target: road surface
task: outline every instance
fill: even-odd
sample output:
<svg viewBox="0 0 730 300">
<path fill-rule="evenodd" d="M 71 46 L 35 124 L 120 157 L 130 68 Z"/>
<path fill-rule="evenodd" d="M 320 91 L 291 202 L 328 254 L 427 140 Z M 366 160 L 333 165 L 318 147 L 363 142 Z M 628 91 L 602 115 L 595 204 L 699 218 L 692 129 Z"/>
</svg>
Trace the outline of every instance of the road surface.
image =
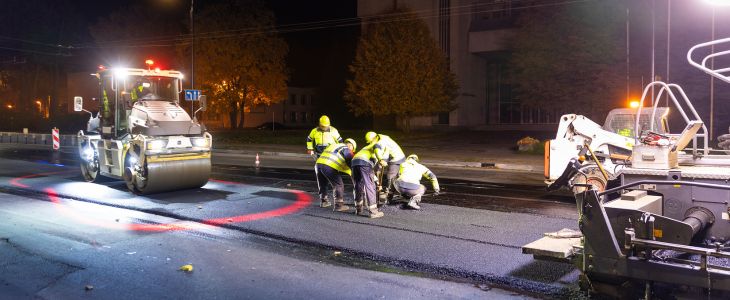
<svg viewBox="0 0 730 300">
<path fill-rule="evenodd" d="M 565 264 L 536 261 L 521 252 L 521 246 L 542 236 L 544 232 L 576 227 L 574 203 L 562 194 L 547 194 L 535 183 L 535 175 L 495 170 L 433 169 L 442 178 L 445 194 L 425 199 L 422 211 L 403 210 L 397 205 L 384 207 L 385 218 L 373 220 L 317 207 L 311 162 L 299 159 L 265 158 L 256 169 L 250 156 L 214 155 L 213 178 L 204 188 L 145 196 L 129 194 L 123 182 L 84 183 L 72 148 L 54 154 L 42 148 L 0 144 L 0 244 L 0 255 L 4 256 L 0 281 L 10 295 L 21 297 L 62 298 L 96 297 L 101 298 L 387 298 L 562 298 L 576 295 L 577 271 Z M 177 269 L 189 263 L 195 268 L 190 274 Z M 506 184 L 506 178 L 525 178 L 518 184 Z M 449 173 L 467 178 L 448 180 Z"/>
</svg>

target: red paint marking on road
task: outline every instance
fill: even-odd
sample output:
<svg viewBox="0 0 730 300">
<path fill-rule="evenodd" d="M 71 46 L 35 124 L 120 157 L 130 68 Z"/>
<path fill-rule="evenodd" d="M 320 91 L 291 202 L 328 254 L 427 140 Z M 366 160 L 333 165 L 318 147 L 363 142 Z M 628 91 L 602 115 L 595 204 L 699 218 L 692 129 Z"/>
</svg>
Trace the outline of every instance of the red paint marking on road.
<svg viewBox="0 0 730 300">
<path fill-rule="evenodd" d="M 81 215 L 77 212 L 72 210 L 67 206 L 63 204 L 57 192 L 51 188 L 46 188 L 44 191 L 51 202 L 65 215 L 82 223 L 103 228 L 123 230 L 154 232 L 185 230 L 191 230 L 198 226 L 191 224 L 175 224 L 171 223 L 157 224 L 122 224 L 109 221 L 105 222 L 90 219 Z M 294 213 L 310 205 L 312 198 L 310 195 L 302 191 L 294 190 L 289 190 L 296 195 L 296 199 L 294 203 L 283 207 L 267 211 L 242 215 L 232 216 L 220 218 L 203 220 L 202 223 L 210 225 L 218 225 L 230 223 L 240 223 L 271 218 L 282 216 Z M 9 183 L 22 188 L 28 188 L 31 186 L 21 183 L 22 180 L 49 175 L 68 172 L 70 171 L 63 171 L 61 172 L 52 172 L 26 175 L 12 179 Z M 241 183 L 212 179 L 211 181 L 227 184 L 241 185 Z"/>
<path fill-rule="evenodd" d="M 301 191 L 292 190 L 291 192 L 298 196 L 295 202 L 287 206 L 272 210 L 256 213 L 244 215 L 206 220 L 204 223 L 212 225 L 218 225 L 232 222 L 235 223 L 240 223 L 264 219 L 286 215 L 291 214 L 304 208 L 310 204 L 312 197 L 309 195 Z"/>
<path fill-rule="evenodd" d="M 31 187 L 27 185 L 20 182 L 21 181 L 25 179 L 27 179 L 45 176 L 57 174 L 71 172 L 69 171 L 57 171 L 53 172 L 49 172 L 33 174 L 17 177 L 10 180 L 9 181 L 10 184 L 17 187 L 26 188 Z"/>
<path fill-rule="evenodd" d="M 217 179 L 209 179 L 209 181 L 214 182 L 226 184 L 235 185 L 242 185 L 244 184 L 236 182 L 223 180 Z"/>
</svg>

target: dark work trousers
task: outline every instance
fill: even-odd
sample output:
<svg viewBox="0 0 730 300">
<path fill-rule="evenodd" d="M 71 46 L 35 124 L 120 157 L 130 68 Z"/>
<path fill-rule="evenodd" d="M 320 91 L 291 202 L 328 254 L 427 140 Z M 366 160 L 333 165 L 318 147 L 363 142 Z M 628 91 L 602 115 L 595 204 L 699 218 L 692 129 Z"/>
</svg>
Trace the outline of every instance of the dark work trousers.
<svg viewBox="0 0 730 300">
<path fill-rule="evenodd" d="M 425 193 L 426 189 L 424 185 L 406 182 L 399 180 L 397 180 L 394 184 L 397 191 L 405 198 L 411 198 L 417 196 L 421 196 Z"/>
<path fill-rule="evenodd" d="M 324 192 L 324 195 L 330 195 L 333 189 L 332 185 L 327 181 L 325 182 L 326 188 L 325 190 L 320 190 L 320 192 Z M 317 179 L 318 185 L 319 187 L 319 177 L 317 169 L 317 165 L 316 162 L 314 167 L 315 173 L 315 178 Z M 321 152 L 317 152 L 316 148 L 314 152 L 314 157 L 315 161 L 320 157 L 322 153 Z M 325 198 L 322 198 L 323 193 L 320 193 L 321 200 Z"/>
<path fill-rule="evenodd" d="M 353 178 L 355 185 L 355 198 L 356 203 L 361 201 L 366 200 L 368 206 L 377 205 L 376 186 L 373 180 L 373 168 L 368 165 L 357 165 L 353 167 Z"/>
<path fill-rule="evenodd" d="M 388 164 L 385 175 L 383 179 L 382 187 L 383 187 L 386 193 L 387 194 L 391 193 L 393 188 L 393 181 L 397 176 L 399 172 L 400 168 L 400 164 L 401 165 L 403 161 L 398 161 L 400 162 L 388 162 Z"/>
<path fill-rule="evenodd" d="M 334 189 L 335 197 L 335 201 L 344 199 L 344 184 L 339 171 L 327 165 L 323 164 L 316 164 L 315 168 L 317 173 L 317 179 L 319 191 L 320 198 L 323 199 L 327 194 L 328 185 L 332 185 Z"/>
</svg>

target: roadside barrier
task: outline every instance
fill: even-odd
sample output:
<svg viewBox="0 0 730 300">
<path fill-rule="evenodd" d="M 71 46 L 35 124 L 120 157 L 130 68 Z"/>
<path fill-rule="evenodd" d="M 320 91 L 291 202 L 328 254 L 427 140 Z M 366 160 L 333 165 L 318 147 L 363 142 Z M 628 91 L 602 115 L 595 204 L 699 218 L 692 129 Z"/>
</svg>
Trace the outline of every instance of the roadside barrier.
<svg viewBox="0 0 730 300">
<path fill-rule="evenodd" d="M 17 132 L 0 132 L 0 143 L 9 144 L 24 144 L 47 145 L 53 145 L 53 138 L 52 134 L 40 134 L 30 133 L 26 134 Z M 58 143 L 59 147 L 69 147 L 77 145 L 77 135 L 62 135 L 58 134 Z"/>
<path fill-rule="evenodd" d="M 53 140 L 52 142 L 53 146 L 53 150 L 59 150 L 60 148 L 60 136 L 59 129 L 54 127 L 52 130 L 52 136 Z"/>
</svg>

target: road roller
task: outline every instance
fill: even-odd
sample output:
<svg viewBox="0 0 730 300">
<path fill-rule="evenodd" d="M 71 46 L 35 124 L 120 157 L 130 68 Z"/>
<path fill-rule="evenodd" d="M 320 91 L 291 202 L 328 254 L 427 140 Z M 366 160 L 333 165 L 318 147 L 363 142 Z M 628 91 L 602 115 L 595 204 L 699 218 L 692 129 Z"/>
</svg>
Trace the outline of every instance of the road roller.
<svg viewBox="0 0 730 300">
<path fill-rule="evenodd" d="M 205 95 L 198 98 L 200 108 L 190 115 L 180 105 L 183 74 L 174 70 L 122 68 L 100 68 L 94 75 L 99 85 L 99 110 L 95 113 L 84 109 L 82 97 L 74 97 L 74 110 L 87 112 L 89 116 L 86 130 L 78 131 L 78 145 L 81 173 L 87 182 L 96 182 L 104 178 L 124 180 L 129 190 L 138 194 L 156 193 L 201 187 L 207 183 L 211 170 L 211 157 L 212 137 L 197 119 L 197 113 L 206 109 Z"/>
<path fill-rule="evenodd" d="M 548 233 L 543 237 L 522 247 L 523 254 L 531 254 L 534 258 L 573 263 L 581 272 L 579 283 L 583 289 L 606 296 L 629 299 L 730 299 L 730 154 L 728 150 L 710 148 L 708 129 L 681 86 L 659 81 L 646 85 L 635 117 L 633 143 L 630 155 L 624 158 L 611 157 L 597 149 L 591 149 L 590 142 L 583 143 L 578 149 L 580 158 L 572 158 L 561 176 L 552 184 L 562 184 L 574 192 L 578 216 L 577 228 L 570 228 Z M 714 52 L 713 48 L 730 48 L 730 37 L 693 46 L 686 55 L 690 65 L 726 83 L 730 83 L 727 67 L 713 68 L 710 62 L 713 58 L 730 55 L 730 50 Z M 670 112 L 679 115 L 673 120 L 684 120 L 678 127 L 657 128 L 655 122 L 642 122 L 641 117 L 642 111 L 649 112 L 650 120 L 662 112 L 659 103 L 647 99 L 666 99 L 670 106 Z M 601 167 L 593 172 L 583 172 L 585 165 L 607 166 L 606 160 L 612 160 L 609 165 L 619 165 L 618 171 L 611 173 Z"/>
</svg>

